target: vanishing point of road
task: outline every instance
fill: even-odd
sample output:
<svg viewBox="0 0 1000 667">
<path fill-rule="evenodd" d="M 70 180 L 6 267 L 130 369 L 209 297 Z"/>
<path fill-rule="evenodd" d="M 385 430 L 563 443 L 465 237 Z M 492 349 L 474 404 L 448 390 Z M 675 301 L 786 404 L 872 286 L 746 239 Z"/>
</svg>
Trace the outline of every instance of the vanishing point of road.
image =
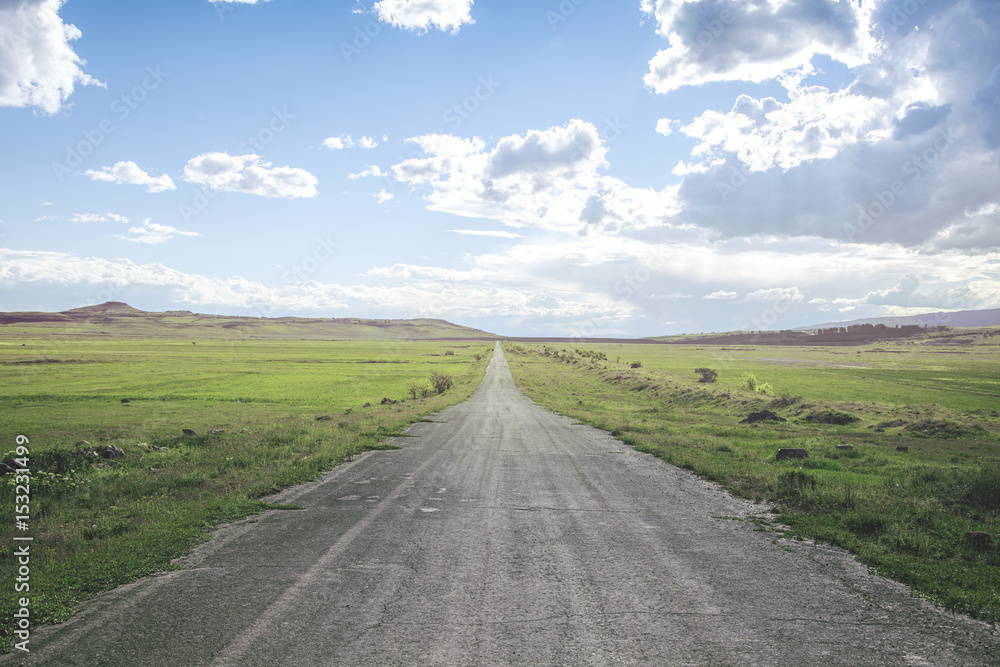
<svg viewBox="0 0 1000 667">
<path fill-rule="evenodd" d="M 481 385 L 469 400 L 412 426 L 396 451 L 370 452 L 308 484 L 286 490 L 272 500 L 304 506 L 303 511 L 272 511 L 223 527 L 184 560 L 184 568 L 141 580 L 94 598 L 71 621 L 33 633 L 30 654 L 8 655 L 1 663 L 35 665 L 219 666 L 626 665 L 870 665 L 967 666 L 1000 664 L 997 628 L 942 611 L 897 584 L 873 575 L 841 550 L 783 539 L 758 529 L 746 518 L 763 510 L 685 472 L 630 449 L 606 434 L 535 406 L 515 385 L 499 344 Z"/>
</svg>

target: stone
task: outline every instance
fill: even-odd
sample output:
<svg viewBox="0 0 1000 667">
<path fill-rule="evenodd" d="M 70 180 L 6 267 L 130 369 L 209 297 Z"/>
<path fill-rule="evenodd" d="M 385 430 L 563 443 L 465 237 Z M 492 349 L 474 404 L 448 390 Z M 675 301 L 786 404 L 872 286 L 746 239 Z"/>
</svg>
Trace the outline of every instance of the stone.
<svg viewBox="0 0 1000 667">
<path fill-rule="evenodd" d="M 805 449 L 797 448 L 782 448 L 777 451 L 776 458 L 779 461 L 783 460 L 802 459 L 808 458 L 808 454 Z"/>
<path fill-rule="evenodd" d="M 182 431 L 183 435 L 189 435 L 196 436 L 197 434 L 194 430 L 187 428 L 182 429 Z"/>
<path fill-rule="evenodd" d="M 122 448 L 108 445 L 99 448 L 95 451 L 101 458 L 110 459 L 120 458 L 126 454 Z"/>
<path fill-rule="evenodd" d="M 214 435 L 225 434 L 226 432 L 225 430 L 221 429 L 214 429 L 210 431 L 210 434 Z"/>
</svg>

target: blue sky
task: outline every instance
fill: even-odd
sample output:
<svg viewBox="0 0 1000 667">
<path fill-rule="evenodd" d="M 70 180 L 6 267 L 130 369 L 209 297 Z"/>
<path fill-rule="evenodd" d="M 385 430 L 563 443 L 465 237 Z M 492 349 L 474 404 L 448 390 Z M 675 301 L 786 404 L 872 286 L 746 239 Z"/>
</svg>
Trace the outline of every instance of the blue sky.
<svg viewBox="0 0 1000 667">
<path fill-rule="evenodd" d="M 643 336 L 688 332 L 793 327 L 837 320 L 932 311 L 1000 307 L 1000 9 L 993 0 L 754 0 L 515 1 L 453 0 L 170 2 L 0 0 L 0 311 L 55 311 L 116 299 L 140 308 L 265 316 L 437 317 L 507 335 Z"/>
</svg>

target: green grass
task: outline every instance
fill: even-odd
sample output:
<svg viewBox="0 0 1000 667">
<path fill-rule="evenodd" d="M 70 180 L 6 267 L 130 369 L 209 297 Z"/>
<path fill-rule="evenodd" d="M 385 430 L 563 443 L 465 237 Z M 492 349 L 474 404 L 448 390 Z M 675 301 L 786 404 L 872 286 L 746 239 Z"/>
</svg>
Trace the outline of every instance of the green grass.
<svg viewBox="0 0 1000 667">
<path fill-rule="evenodd" d="M 465 399 L 480 383 L 493 343 L 469 341 L 432 342 L 203 339 L 196 344 L 174 339 L 74 336 L 54 340 L 46 334 L 0 333 L 0 429 L 2 461 L 13 457 L 18 433 L 30 439 L 32 561 L 30 588 L 32 627 L 66 619 L 86 597 L 142 576 L 171 568 L 171 561 L 204 539 L 212 526 L 273 507 L 257 500 L 266 494 L 309 479 L 366 450 L 391 448 L 382 440 L 431 413 Z M 410 400 L 408 386 L 427 381 L 434 370 L 452 375 L 455 385 L 445 393 Z M 1 539 L 13 545 L 14 474 L 7 474 L 0 485 L 0 505 L 9 513 Z M 13 582 L 15 566 L 10 547 L 0 552 L 2 581 Z M 97 459 L 88 452 L 103 446 L 121 447 L 126 455 L 115 459 Z M 14 607 L 13 585 L 0 596 L 0 613 L 9 619 Z M 0 650 L 13 648 L 9 624 L 2 624 Z"/>
<path fill-rule="evenodd" d="M 867 348 L 743 347 L 721 362 L 724 350 L 668 345 L 587 345 L 585 349 L 606 355 L 607 361 L 556 347 L 507 345 L 507 356 L 518 384 L 539 404 L 610 432 L 624 443 L 717 482 L 739 495 L 771 504 L 794 537 L 819 540 L 844 547 L 883 574 L 913 586 L 914 590 L 954 610 L 993 622 L 1000 621 L 1000 424 L 997 406 L 1000 359 L 994 347 L 898 346 L 899 353 L 869 353 Z M 739 388 L 740 377 L 749 371 L 774 386 L 777 399 Z M 768 408 L 789 421 L 739 424 L 750 411 Z M 777 462 L 775 452 L 783 447 L 807 449 L 808 459 Z M 994 537 L 990 548 L 977 548 L 964 538 L 968 531 L 983 531 Z M 699 383 L 695 367 L 718 370 L 717 383 Z"/>
</svg>

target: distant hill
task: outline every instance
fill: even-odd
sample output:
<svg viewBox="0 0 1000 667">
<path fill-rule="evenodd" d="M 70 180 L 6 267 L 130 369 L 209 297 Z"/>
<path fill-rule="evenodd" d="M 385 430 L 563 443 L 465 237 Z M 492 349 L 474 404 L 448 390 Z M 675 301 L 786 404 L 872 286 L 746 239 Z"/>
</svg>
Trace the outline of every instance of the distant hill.
<svg viewBox="0 0 1000 667">
<path fill-rule="evenodd" d="M 199 314 L 187 311 L 148 312 L 136 309 L 122 302 L 109 302 L 55 313 L 41 312 L 0 312 L 0 331 L 48 332 L 63 335 L 107 335 L 212 338 L 346 340 L 432 340 L 499 339 L 494 334 L 436 319 L 427 318 L 404 320 L 350 318 L 250 317 Z"/>
<path fill-rule="evenodd" d="M 924 326 L 945 326 L 953 328 L 992 326 L 1000 325 L 1000 309 L 989 309 L 987 310 L 970 310 L 950 312 L 937 312 L 906 316 L 861 319 L 839 322 L 834 322 L 796 328 L 795 331 L 805 331 L 863 324 L 882 324 L 888 327 L 911 325 Z"/>
</svg>

